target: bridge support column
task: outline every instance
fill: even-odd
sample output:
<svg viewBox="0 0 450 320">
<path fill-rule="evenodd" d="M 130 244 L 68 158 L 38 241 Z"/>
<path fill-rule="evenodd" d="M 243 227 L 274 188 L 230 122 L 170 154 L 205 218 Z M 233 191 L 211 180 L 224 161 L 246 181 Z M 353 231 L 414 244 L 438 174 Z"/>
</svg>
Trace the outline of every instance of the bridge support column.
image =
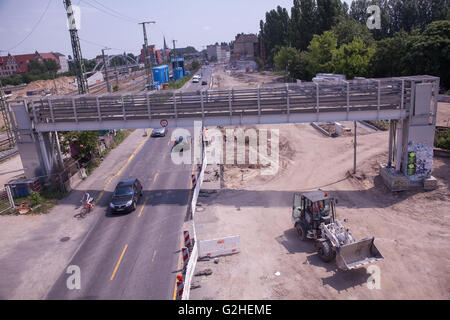
<svg viewBox="0 0 450 320">
<path fill-rule="evenodd" d="M 437 187 L 437 181 L 431 175 L 433 167 L 433 154 L 437 107 L 436 106 L 437 96 L 435 88 L 439 85 L 438 81 L 431 83 L 418 83 L 414 80 L 411 80 L 411 102 L 409 110 L 409 116 L 403 120 L 399 120 L 396 132 L 396 141 L 393 136 L 394 132 L 393 120 L 391 121 L 389 139 L 389 157 L 387 166 L 382 166 L 380 172 L 386 185 L 393 191 L 401 191 L 419 188 L 429 190 Z M 392 146 L 395 142 L 395 168 L 392 167 Z"/>
<path fill-rule="evenodd" d="M 27 180 L 37 177 L 45 179 L 42 182 L 48 181 L 53 173 L 53 170 L 59 158 L 59 162 L 62 166 L 62 155 L 59 144 L 58 137 L 56 132 L 41 133 L 34 130 L 32 121 L 30 117 L 26 102 L 24 100 L 23 104 L 17 104 L 8 106 L 11 110 L 10 114 L 15 135 L 16 135 L 18 149 Z"/>
</svg>

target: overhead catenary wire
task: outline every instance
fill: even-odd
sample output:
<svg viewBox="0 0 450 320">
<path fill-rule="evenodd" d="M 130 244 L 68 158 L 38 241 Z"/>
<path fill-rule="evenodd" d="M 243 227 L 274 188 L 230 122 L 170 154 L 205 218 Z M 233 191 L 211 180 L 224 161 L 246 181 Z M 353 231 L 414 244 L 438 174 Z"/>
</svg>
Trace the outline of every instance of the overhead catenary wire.
<svg viewBox="0 0 450 320">
<path fill-rule="evenodd" d="M 110 49 L 125 52 L 131 52 L 135 50 L 127 50 L 122 48 L 116 48 L 102 44 L 98 43 L 88 40 L 84 39 L 80 37 L 79 39 L 84 42 L 89 44 L 97 46 L 103 48 L 108 47 Z"/>
<path fill-rule="evenodd" d="M 107 15 L 109 15 L 116 18 L 129 23 L 133 23 L 133 24 L 137 22 L 138 21 L 125 16 L 116 14 L 117 13 L 113 13 L 114 11 L 109 12 L 104 9 L 103 9 L 97 5 L 95 5 L 92 3 L 86 0 L 81 0 L 80 3 L 84 3 Z"/>
<path fill-rule="evenodd" d="M 120 12 L 110 8 L 106 6 L 100 2 L 96 0 L 91 0 L 89 1 L 93 1 L 101 6 L 106 9 L 112 12 L 129 20 L 133 22 L 134 23 L 138 22 L 138 20 L 128 16 Z"/>
<path fill-rule="evenodd" d="M 46 7 L 40 17 L 36 23 L 33 27 L 31 31 L 19 42 L 17 44 L 6 50 L 1 50 L 4 51 L 10 51 L 21 45 L 23 42 L 27 40 L 36 29 L 39 25 L 47 12 L 49 8 L 52 1 L 53 0 L 49 0 Z"/>
</svg>

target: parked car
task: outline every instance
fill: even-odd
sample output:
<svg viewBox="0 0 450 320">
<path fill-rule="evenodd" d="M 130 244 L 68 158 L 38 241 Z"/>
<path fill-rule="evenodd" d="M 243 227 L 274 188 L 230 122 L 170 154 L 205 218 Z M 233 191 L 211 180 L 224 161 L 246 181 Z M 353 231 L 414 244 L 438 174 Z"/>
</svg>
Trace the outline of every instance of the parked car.
<svg viewBox="0 0 450 320">
<path fill-rule="evenodd" d="M 190 150 L 190 145 L 191 137 L 189 136 L 180 136 L 174 141 L 171 152 L 180 152 Z"/>
<path fill-rule="evenodd" d="M 154 129 L 153 130 L 151 134 L 151 137 L 162 137 L 166 136 L 167 132 L 167 131 L 166 127 L 163 127 Z"/>
<path fill-rule="evenodd" d="M 202 81 L 202 85 L 207 85 L 207 81 Z"/>
<path fill-rule="evenodd" d="M 130 212 L 136 210 L 137 204 L 142 194 L 143 186 L 137 178 L 130 178 L 119 182 L 116 187 L 110 204 L 111 213 Z"/>
<path fill-rule="evenodd" d="M 194 77 L 192 82 L 195 83 L 199 83 L 200 80 L 198 79 L 200 78 Z"/>
</svg>

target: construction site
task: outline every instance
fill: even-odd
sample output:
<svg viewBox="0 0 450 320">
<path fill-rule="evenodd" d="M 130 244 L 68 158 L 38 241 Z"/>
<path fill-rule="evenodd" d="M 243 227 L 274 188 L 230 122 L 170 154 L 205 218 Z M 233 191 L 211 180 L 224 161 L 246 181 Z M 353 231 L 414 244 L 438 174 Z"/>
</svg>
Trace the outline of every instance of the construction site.
<svg viewBox="0 0 450 320">
<path fill-rule="evenodd" d="M 82 39 L 100 32 L 91 27 L 80 32 L 79 6 L 63 0 L 57 14 L 67 19 L 66 40 L 70 39 L 71 55 L 67 60 L 57 47 L 26 54 L 0 56 L 0 75 L 10 85 L 0 87 L 0 270 L 0 299 L 87 300 L 450 300 L 450 105 L 447 76 L 440 69 L 449 61 L 428 48 L 431 40 L 443 47 L 441 36 L 450 26 L 437 8 L 427 8 L 436 16 L 420 17 L 422 31 L 402 21 L 411 30 L 373 31 L 366 17 L 357 12 L 368 3 L 342 1 L 294 1 L 291 14 L 279 5 L 261 20 L 259 33 L 237 33 L 231 42 L 215 40 L 198 52 L 193 46 L 178 48 L 172 36 L 173 50 L 166 45 L 166 31 L 171 30 L 161 13 L 158 22 L 149 19 L 150 6 L 136 5 L 137 20 L 95 0 L 81 1 L 87 15 L 97 12 L 128 24 L 128 28 L 108 29 L 115 39 L 102 38 L 116 47 L 127 36 L 139 55 Z M 411 48 L 396 41 L 401 37 L 418 52 L 384 66 L 390 55 L 384 47 L 402 45 L 399 56 Z M 439 58 L 440 68 L 413 68 L 407 63 L 432 52 Z M 90 60 L 83 58 L 84 42 L 101 48 L 101 54 Z M 211 26 L 201 23 L 201 43 L 209 40 Z M 168 21 L 179 29 L 186 27 L 175 13 Z M 405 13 L 389 1 L 392 19 Z M 46 15 L 52 14 L 49 1 L 30 36 Z M 317 20 L 314 30 L 305 29 L 306 19 Z M 159 50 L 153 42 L 155 32 L 161 32 Z M 327 11 L 326 5 L 335 6 L 336 15 Z M 124 53 L 107 55 L 108 50 Z M 353 40 L 343 39 L 354 32 Z M 99 18 L 93 14 L 89 23 Z M 247 10 L 234 10 L 236 15 Z"/>
<path fill-rule="evenodd" d="M 253 165 L 211 165 L 207 167 L 203 185 L 198 200 L 195 218 L 197 241 L 240 235 L 240 253 L 198 260 L 190 293 L 191 299 L 315 299 L 450 299 L 449 244 L 450 158 L 435 156 L 433 175 L 438 181 L 437 190 L 393 192 L 387 188 L 379 174 L 380 166 L 388 161 L 387 150 L 388 133 L 358 122 L 357 129 L 358 140 L 356 173 L 353 173 L 354 131 L 353 122 L 342 122 L 343 126 L 353 133 L 334 138 L 327 136 L 309 124 L 294 124 L 280 125 L 279 171 L 276 175 L 262 176 L 260 167 Z M 377 247 L 385 258 L 377 264 L 377 286 L 370 286 L 375 270 L 367 267 L 348 271 L 339 270 L 335 263 L 324 263 L 319 257 L 312 241 L 301 241 L 290 219 L 294 193 L 318 190 L 326 191 L 339 200 L 336 213 L 358 240 L 373 235 Z M 275 83 L 279 81 L 276 77 L 251 74 L 228 75 L 224 70 L 218 69 L 213 84 L 219 88 Z M 450 115 L 450 103 L 439 103 L 437 119 L 438 125 L 445 124 Z M 256 125 L 244 129 L 268 129 L 274 126 Z"/>
</svg>

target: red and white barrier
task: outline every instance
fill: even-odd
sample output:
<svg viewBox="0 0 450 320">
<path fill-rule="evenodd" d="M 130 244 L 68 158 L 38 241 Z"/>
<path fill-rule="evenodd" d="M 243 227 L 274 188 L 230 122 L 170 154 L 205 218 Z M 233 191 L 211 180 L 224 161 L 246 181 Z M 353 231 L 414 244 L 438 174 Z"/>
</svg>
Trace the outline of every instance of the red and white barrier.
<svg viewBox="0 0 450 320">
<path fill-rule="evenodd" d="M 188 264 L 189 260 L 189 249 L 187 247 L 183 247 L 182 250 L 183 262 L 184 268 L 186 268 Z"/>
<path fill-rule="evenodd" d="M 186 230 L 182 233 L 184 233 L 184 241 L 185 247 L 190 248 L 192 245 L 189 234 L 189 231 Z"/>
<path fill-rule="evenodd" d="M 209 240 L 204 240 L 200 241 L 199 246 L 199 257 L 211 257 L 228 254 L 232 254 L 240 252 L 240 236 L 239 235 L 219 239 Z"/>
<path fill-rule="evenodd" d="M 183 295 L 184 285 L 184 281 L 182 275 L 177 275 L 177 294 L 176 298 L 177 300 L 181 300 Z"/>
<path fill-rule="evenodd" d="M 197 184 L 197 180 L 194 174 L 192 174 L 192 188 L 193 188 L 195 189 Z"/>
</svg>

